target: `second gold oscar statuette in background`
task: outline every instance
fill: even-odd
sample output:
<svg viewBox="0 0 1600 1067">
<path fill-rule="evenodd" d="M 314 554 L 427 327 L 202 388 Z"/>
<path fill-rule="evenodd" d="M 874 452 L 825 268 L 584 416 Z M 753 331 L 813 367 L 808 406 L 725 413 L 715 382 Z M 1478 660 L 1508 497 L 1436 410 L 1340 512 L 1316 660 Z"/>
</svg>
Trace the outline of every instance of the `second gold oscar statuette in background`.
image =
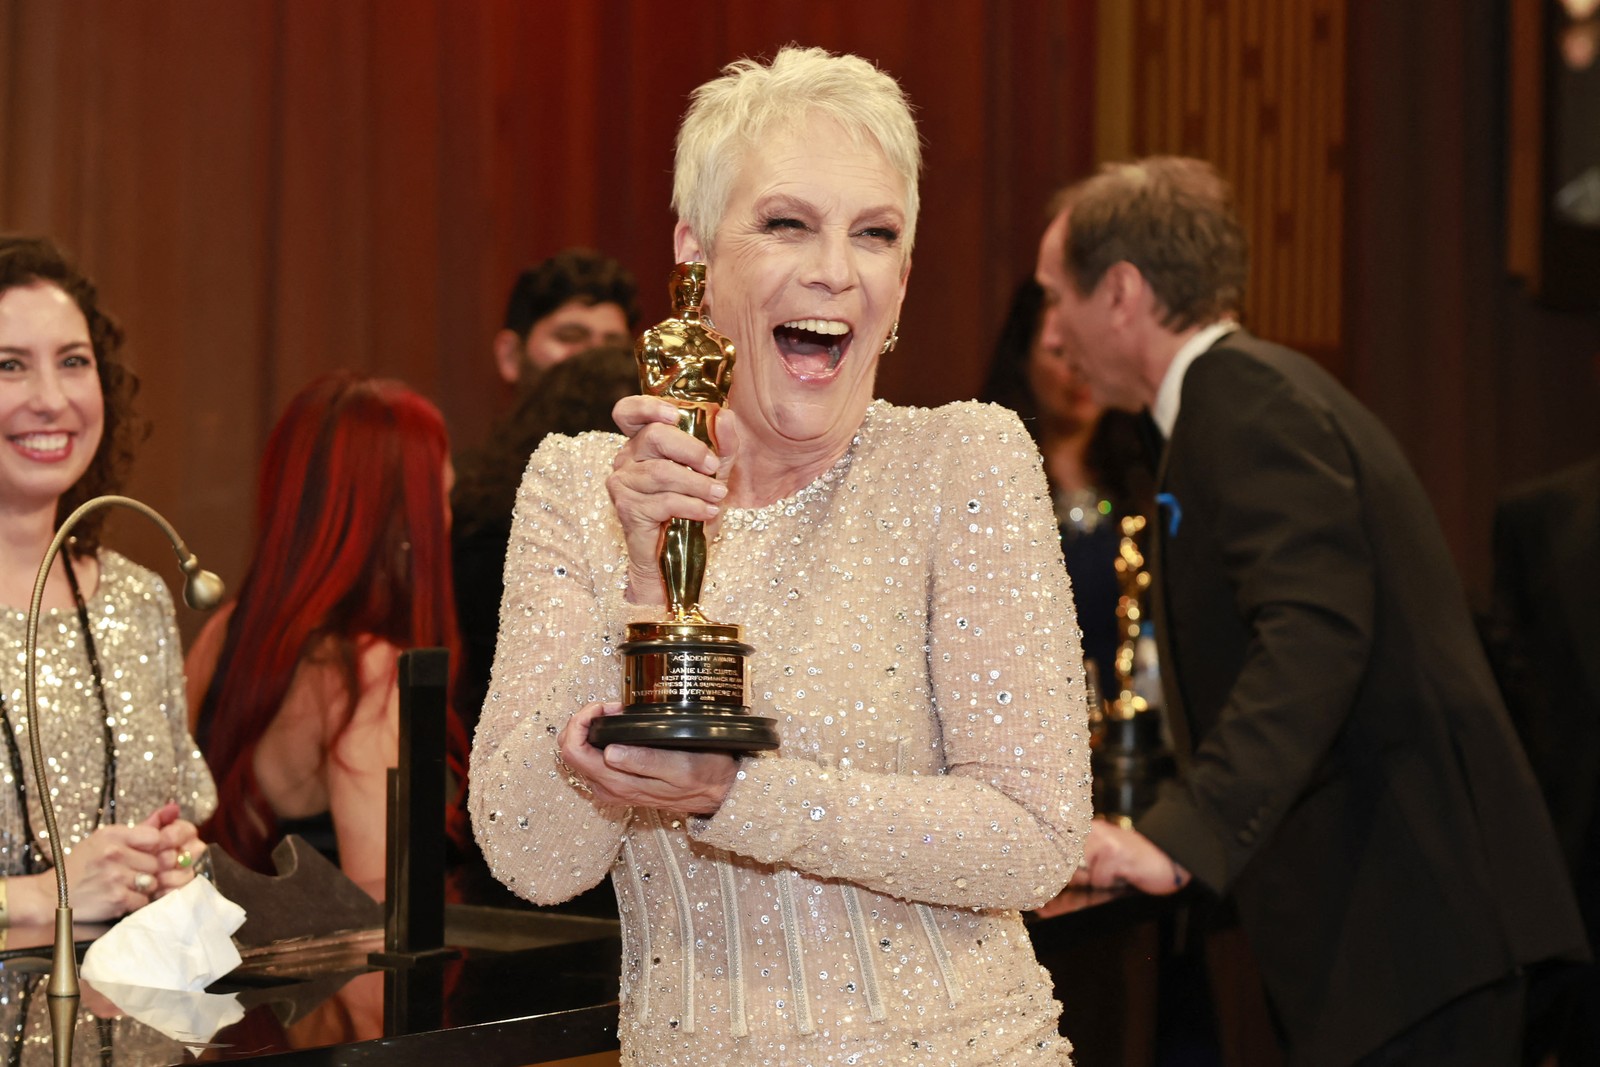
<svg viewBox="0 0 1600 1067">
<path fill-rule="evenodd" d="M 668 602 L 665 619 L 628 625 L 628 640 L 621 647 L 623 667 L 622 714 L 597 718 L 590 723 L 589 742 L 599 747 L 615 743 L 703 750 L 748 751 L 778 748 L 776 720 L 749 714 L 746 662 L 754 649 L 741 641 L 739 626 L 708 621 L 699 604 L 706 564 L 707 544 L 703 521 L 673 518 L 664 526 L 659 562 Z M 670 283 L 674 316 L 645 331 L 635 347 L 643 393 L 667 399 L 678 408 L 678 427 L 715 450 L 714 410 L 726 401 L 736 355 L 734 344 L 703 320 L 701 309 L 707 279 L 703 263 L 677 264 Z"/>
</svg>

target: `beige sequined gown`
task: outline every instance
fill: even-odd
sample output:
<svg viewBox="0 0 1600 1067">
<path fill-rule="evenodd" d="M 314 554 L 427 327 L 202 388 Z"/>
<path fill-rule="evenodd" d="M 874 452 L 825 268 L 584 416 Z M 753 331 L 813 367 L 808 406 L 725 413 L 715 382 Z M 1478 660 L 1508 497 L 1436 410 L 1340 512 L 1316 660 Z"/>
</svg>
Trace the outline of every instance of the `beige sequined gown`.
<svg viewBox="0 0 1600 1067">
<path fill-rule="evenodd" d="M 1056 1034 L 1059 1009 L 1017 911 L 1050 900 L 1078 863 L 1090 813 L 1085 693 L 1070 595 L 1039 457 L 1013 413 L 977 403 L 911 410 L 875 403 L 844 460 L 796 496 L 760 510 L 729 509 L 711 546 L 702 606 L 714 621 L 738 623 L 757 651 L 750 664 L 752 711 L 778 719 L 782 749 L 747 760 L 718 814 L 691 820 L 658 811 L 598 808 L 556 765 L 555 733 L 576 709 L 620 694 L 620 645 L 627 622 L 661 614 L 624 603 L 625 549 L 604 485 L 621 438 L 602 434 L 550 439 L 534 454 L 520 491 L 507 563 L 499 649 L 471 764 L 474 824 L 493 871 L 518 894 L 538 902 L 560 902 L 613 873 L 624 931 L 621 1038 L 625 1063 L 677 1064 L 1067 1063 L 1069 1044 Z"/>
<path fill-rule="evenodd" d="M 126 824 L 140 821 L 169 800 L 179 801 L 185 818 L 198 823 L 216 807 L 214 781 L 187 729 L 182 654 L 171 595 L 159 577 L 109 549 L 100 551 L 100 582 L 84 594 L 104 679 L 107 705 L 115 721 L 116 769 L 116 821 Z M 36 693 L 47 714 L 40 737 L 54 790 L 57 822 L 70 848 L 93 832 L 104 777 L 105 743 L 94 682 L 76 609 L 46 611 L 40 622 Z M 43 843 L 47 833 L 30 758 L 23 669 L 26 633 L 26 611 L 0 608 L 0 686 L 27 784 L 29 815 L 35 838 Z M 24 874 L 23 820 L 9 749 L 0 744 L 0 875 Z"/>
</svg>

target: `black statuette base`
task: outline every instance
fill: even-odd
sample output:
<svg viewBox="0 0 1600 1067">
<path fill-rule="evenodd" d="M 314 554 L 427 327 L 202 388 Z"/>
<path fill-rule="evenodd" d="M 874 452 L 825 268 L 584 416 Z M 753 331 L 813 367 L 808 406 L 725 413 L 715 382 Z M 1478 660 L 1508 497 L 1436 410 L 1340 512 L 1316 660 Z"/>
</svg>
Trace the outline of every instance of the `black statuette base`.
<svg viewBox="0 0 1600 1067">
<path fill-rule="evenodd" d="M 669 748 L 739 752 L 775 749 L 780 746 L 775 720 L 748 714 L 746 665 L 754 648 L 740 641 L 738 626 L 696 621 L 667 621 L 629 624 L 628 641 L 620 646 L 623 667 L 622 714 L 592 720 L 588 742 L 597 747 L 620 743 Z"/>
<path fill-rule="evenodd" d="M 650 747 L 735 752 L 775 749 L 779 747 L 775 720 L 746 714 L 732 714 L 723 712 L 641 711 L 597 718 L 590 723 L 589 743 L 599 748 L 613 743 L 645 745 Z"/>
</svg>

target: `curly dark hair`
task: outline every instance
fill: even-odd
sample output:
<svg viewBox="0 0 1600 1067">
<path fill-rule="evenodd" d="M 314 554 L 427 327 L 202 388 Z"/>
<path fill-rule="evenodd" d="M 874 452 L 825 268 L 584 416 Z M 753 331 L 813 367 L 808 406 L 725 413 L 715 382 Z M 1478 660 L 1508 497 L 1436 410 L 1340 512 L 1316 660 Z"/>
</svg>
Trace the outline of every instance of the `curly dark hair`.
<svg viewBox="0 0 1600 1067">
<path fill-rule="evenodd" d="M 550 433 L 574 435 L 587 431 L 614 429 L 610 411 L 621 398 L 639 392 L 638 371 L 632 348 L 621 345 L 602 345 L 583 351 L 557 364 L 522 386 L 511 413 L 491 429 L 487 445 L 460 458 L 452 504 L 458 534 L 469 534 L 493 524 L 509 524 L 516 493 L 533 449 Z"/>
<path fill-rule="evenodd" d="M 134 401 L 139 389 L 139 379 L 119 358 L 125 334 L 119 324 L 99 303 L 95 285 L 47 238 L 0 234 L 0 293 L 41 282 L 56 286 L 72 298 L 87 322 L 104 404 L 103 437 L 86 471 L 58 500 L 55 519 L 57 525 L 77 507 L 96 496 L 122 491 L 138 443 L 148 436 L 149 426 L 135 411 Z M 98 549 L 105 516 L 103 509 L 84 518 L 74 530 L 73 553 L 87 557 Z"/>
<path fill-rule="evenodd" d="M 1231 188 L 1210 163 L 1194 158 L 1159 156 L 1128 163 L 1109 163 L 1093 176 L 1065 190 L 1057 199 L 1056 211 L 1071 209 L 1065 255 L 1067 271 L 1079 293 L 1092 293 L 1108 269 L 1120 262 L 1129 262 L 1139 270 L 1162 304 L 1164 326 L 1177 331 L 1241 313 L 1248 270 L 1248 243 L 1235 210 Z"/>
<path fill-rule="evenodd" d="M 1037 440 L 1038 405 L 1028 378 L 1028 365 L 1032 349 L 1039 332 L 1045 301 L 1043 289 L 1033 278 L 1024 278 L 1015 288 L 993 352 L 986 380 L 979 394 L 979 399 L 1009 408 L 1017 413 L 1030 433 Z"/>
<path fill-rule="evenodd" d="M 636 325 L 639 316 L 635 282 L 630 272 L 615 260 L 588 249 L 570 247 L 519 275 L 508 298 L 503 328 L 514 332 L 525 341 L 535 324 L 572 300 L 577 299 L 589 305 L 615 303 L 622 309 L 630 329 Z"/>
</svg>

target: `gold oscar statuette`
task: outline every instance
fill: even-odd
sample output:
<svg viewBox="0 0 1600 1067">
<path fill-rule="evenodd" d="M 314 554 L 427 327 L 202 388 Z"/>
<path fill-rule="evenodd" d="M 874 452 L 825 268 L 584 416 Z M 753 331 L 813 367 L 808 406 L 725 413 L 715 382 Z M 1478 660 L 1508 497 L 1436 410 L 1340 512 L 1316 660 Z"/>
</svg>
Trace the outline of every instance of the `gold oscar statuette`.
<svg viewBox="0 0 1600 1067">
<path fill-rule="evenodd" d="M 1170 755 L 1166 753 L 1161 733 L 1160 714 L 1138 690 L 1140 642 L 1151 642 L 1144 619 L 1144 604 L 1152 583 L 1138 539 L 1147 524 L 1143 516 L 1131 515 L 1121 518 L 1119 552 L 1114 564 L 1121 592 L 1116 611 L 1120 640 L 1113 665 L 1115 696 L 1108 700 L 1091 736 L 1091 766 L 1093 774 L 1093 801 L 1096 813 L 1126 827 L 1153 802 L 1158 782 L 1169 774 Z"/>
<path fill-rule="evenodd" d="M 615 743 L 702 750 L 752 751 L 779 747 L 775 720 L 752 715 L 748 708 L 746 662 L 754 649 L 741 641 L 739 626 L 708 621 L 699 603 L 708 555 L 704 522 L 674 517 L 664 524 L 658 561 L 668 601 L 665 619 L 628 625 L 628 640 L 620 646 L 623 667 L 622 714 L 597 718 L 590 724 L 589 741 L 599 747 Z M 707 274 L 704 263 L 677 264 L 670 285 L 674 315 L 643 333 L 635 348 L 643 394 L 664 397 L 678 408 L 678 427 L 715 450 L 714 412 L 726 399 L 737 352 L 731 341 L 711 328 L 701 315 Z"/>
</svg>

